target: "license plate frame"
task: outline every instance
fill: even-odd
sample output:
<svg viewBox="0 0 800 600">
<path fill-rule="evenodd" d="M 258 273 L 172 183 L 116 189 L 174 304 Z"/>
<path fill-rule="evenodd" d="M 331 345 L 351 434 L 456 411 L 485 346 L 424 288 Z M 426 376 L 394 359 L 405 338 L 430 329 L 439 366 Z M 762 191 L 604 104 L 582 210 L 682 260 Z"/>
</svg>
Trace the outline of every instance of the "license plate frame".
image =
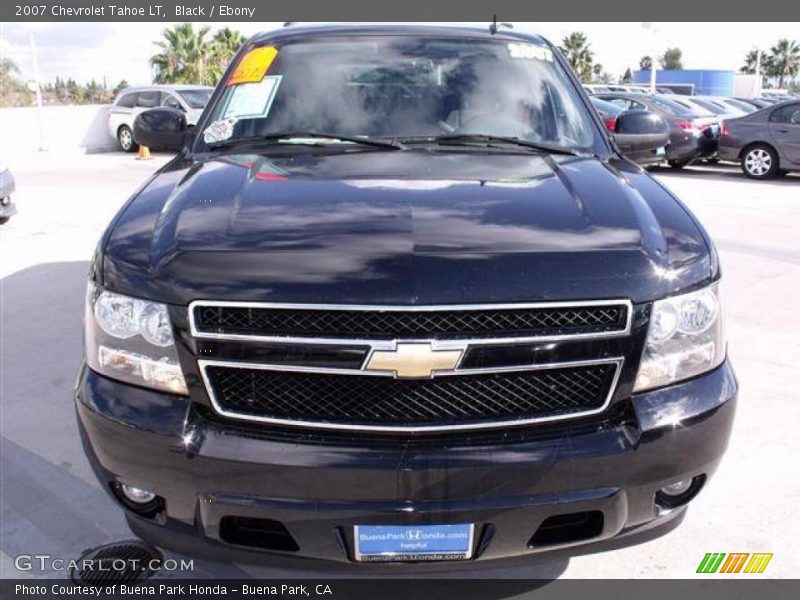
<svg viewBox="0 0 800 600">
<path fill-rule="evenodd" d="M 357 562 L 431 562 L 468 560 L 473 557 L 473 550 L 475 525 L 470 523 L 439 525 L 354 525 L 354 557 Z"/>
</svg>

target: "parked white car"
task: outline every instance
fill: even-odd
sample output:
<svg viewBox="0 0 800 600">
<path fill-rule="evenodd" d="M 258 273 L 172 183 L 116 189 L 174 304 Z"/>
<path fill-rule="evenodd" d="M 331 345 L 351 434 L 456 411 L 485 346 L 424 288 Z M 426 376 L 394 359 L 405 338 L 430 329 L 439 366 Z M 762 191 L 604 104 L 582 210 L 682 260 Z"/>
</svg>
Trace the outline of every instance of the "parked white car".
<svg viewBox="0 0 800 600">
<path fill-rule="evenodd" d="M 132 132 L 134 119 L 141 112 L 148 109 L 162 106 L 175 108 L 183 111 L 186 115 L 187 125 L 192 126 L 196 124 L 212 93 L 214 88 L 205 86 L 187 85 L 154 85 L 124 89 L 118 94 L 109 112 L 108 124 L 110 134 L 117 139 L 120 147 L 123 151 L 132 152 L 138 150 L 138 145 L 134 142 Z"/>
</svg>

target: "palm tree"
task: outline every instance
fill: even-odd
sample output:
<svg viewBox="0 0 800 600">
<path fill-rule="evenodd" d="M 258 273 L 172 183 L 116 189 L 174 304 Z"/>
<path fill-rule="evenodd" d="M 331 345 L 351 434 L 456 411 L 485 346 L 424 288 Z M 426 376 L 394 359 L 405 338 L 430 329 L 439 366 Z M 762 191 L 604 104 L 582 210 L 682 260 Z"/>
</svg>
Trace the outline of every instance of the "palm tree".
<svg viewBox="0 0 800 600">
<path fill-rule="evenodd" d="M 8 58 L 0 58 L 0 96 L 9 89 L 16 83 L 15 75 L 19 73 L 19 69 L 15 62 Z"/>
<path fill-rule="evenodd" d="M 772 58 L 771 56 L 761 51 L 760 69 L 761 79 L 761 85 L 766 85 L 768 78 L 773 71 L 773 66 L 771 62 Z M 741 73 L 750 74 L 755 74 L 756 70 L 756 65 L 758 60 L 757 56 L 758 50 L 750 50 L 745 57 L 743 66 L 739 69 Z"/>
<path fill-rule="evenodd" d="M 210 28 L 205 26 L 196 31 L 191 23 L 176 24 L 172 29 L 167 29 L 162 32 L 163 39 L 154 43 L 162 50 L 150 59 L 151 66 L 155 69 L 154 79 L 156 83 L 184 83 L 205 84 L 216 83 L 210 68 L 210 42 L 206 40 Z"/>
<path fill-rule="evenodd" d="M 620 81 L 620 83 L 625 84 L 629 84 L 632 82 L 633 78 L 632 73 L 630 68 L 626 68 L 626 70 L 623 75 Z"/>
<path fill-rule="evenodd" d="M 743 66 L 739 69 L 741 73 L 750 74 L 755 74 L 756 65 L 758 61 L 758 50 L 755 49 L 748 52 L 745 57 Z M 763 61 L 763 55 L 762 58 Z"/>
<path fill-rule="evenodd" d="M 786 78 L 794 78 L 800 70 L 800 46 L 797 42 L 786 39 L 780 39 L 776 45 L 771 48 L 770 65 L 770 75 L 778 78 L 778 87 L 782 89 Z"/>
<path fill-rule="evenodd" d="M 29 105 L 32 100 L 33 95 L 22 82 L 18 80 L 16 76 L 20 71 L 15 62 L 8 58 L 0 58 L 0 106 L 24 106 Z"/>
<path fill-rule="evenodd" d="M 221 77 L 231 60 L 239 49 L 246 41 L 244 35 L 240 32 L 224 27 L 216 32 L 212 40 L 211 46 L 210 71 L 213 75 L 214 79 L 217 80 Z"/>
<path fill-rule="evenodd" d="M 590 49 L 586 35 L 581 32 L 573 32 L 562 40 L 562 45 L 559 49 L 565 57 L 581 80 L 588 83 L 592 77 L 592 73 L 593 53 Z"/>
</svg>

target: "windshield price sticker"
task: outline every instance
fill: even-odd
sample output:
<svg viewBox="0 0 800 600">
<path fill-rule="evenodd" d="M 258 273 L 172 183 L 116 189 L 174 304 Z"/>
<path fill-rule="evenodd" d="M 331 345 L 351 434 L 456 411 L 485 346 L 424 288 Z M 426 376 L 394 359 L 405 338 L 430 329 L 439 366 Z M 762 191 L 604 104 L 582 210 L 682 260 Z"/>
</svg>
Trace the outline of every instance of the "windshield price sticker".
<svg viewBox="0 0 800 600">
<path fill-rule="evenodd" d="M 265 118 L 269 112 L 283 76 L 268 76 L 259 82 L 239 85 L 233 89 L 223 113 L 223 118 Z"/>
<path fill-rule="evenodd" d="M 210 124 L 203 133 L 203 138 L 205 143 L 208 144 L 226 140 L 232 137 L 234 129 L 238 119 L 234 118 L 227 118 L 218 120 Z"/>
<path fill-rule="evenodd" d="M 553 61 L 553 52 L 548 48 L 531 44 L 521 43 L 509 43 L 507 47 L 511 58 L 518 59 L 539 60 L 549 62 Z"/>
<path fill-rule="evenodd" d="M 263 79 L 272 63 L 277 56 L 278 50 L 271 46 L 265 46 L 251 50 L 243 57 L 226 83 L 227 86 L 236 85 L 246 83 L 254 83 L 259 82 Z"/>
</svg>

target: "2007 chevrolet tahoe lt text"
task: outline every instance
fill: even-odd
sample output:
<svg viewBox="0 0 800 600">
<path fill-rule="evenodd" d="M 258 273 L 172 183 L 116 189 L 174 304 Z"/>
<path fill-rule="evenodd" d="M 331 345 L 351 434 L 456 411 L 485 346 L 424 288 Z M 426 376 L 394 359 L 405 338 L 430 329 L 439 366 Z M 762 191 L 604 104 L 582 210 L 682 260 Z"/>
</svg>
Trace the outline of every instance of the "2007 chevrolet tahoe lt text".
<svg viewBox="0 0 800 600">
<path fill-rule="evenodd" d="M 661 144 L 650 113 L 621 114 L 615 134 L 608 134 L 561 55 L 543 39 L 506 30 L 423 26 L 319 26 L 286 28 L 249 39 L 228 69 L 196 127 L 188 131 L 182 112 L 162 107 L 141 114 L 133 127 L 136 140 L 148 146 L 181 145 L 178 156 L 148 180 L 118 213 L 101 240 L 91 268 L 85 315 L 86 355 L 75 394 L 80 428 L 92 467 L 138 535 L 163 547 L 240 559 L 287 555 L 344 562 L 499 559 L 597 542 L 674 523 L 712 475 L 726 450 L 738 388 L 726 351 L 719 292 L 720 268 L 712 242 L 692 214 L 662 185 L 619 153 L 622 147 L 643 151 Z"/>
</svg>

